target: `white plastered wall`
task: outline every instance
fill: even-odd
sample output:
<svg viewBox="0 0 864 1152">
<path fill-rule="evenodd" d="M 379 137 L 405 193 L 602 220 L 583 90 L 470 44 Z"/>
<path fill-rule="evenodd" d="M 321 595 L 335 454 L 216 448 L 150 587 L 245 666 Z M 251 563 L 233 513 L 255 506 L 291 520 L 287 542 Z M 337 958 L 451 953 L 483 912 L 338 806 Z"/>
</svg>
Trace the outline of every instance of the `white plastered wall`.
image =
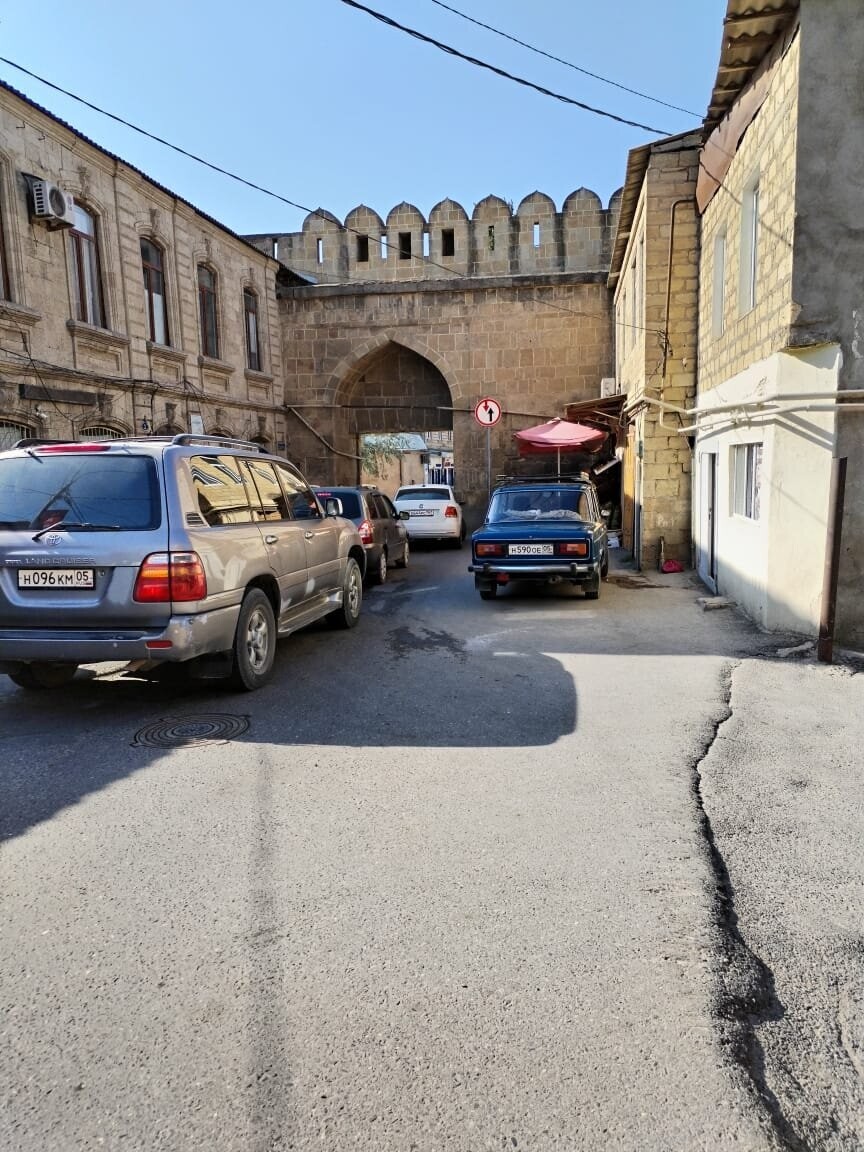
<svg viewBox="0 0 864 1152">
<path fill-rule="evenodd" d="M 694 522 L 697 547 L 708 547 L 701 537 L 703 518 L 699 513 L 705 498 L 699 457 L 706 452 L 717 452 L 717 504 L 716 509 L 717 591 L 735 602 L 762 627 L 769 630 L 787 630 L 813 635 L 818 631 L 825 550 L 829 483 L 836 438 L 834 410 L 761 414 L 752 410 L 747 419 L 731 423 L 727 417 L 701 417 L 696 443 Z M 700 396 L 700 408 L 770 399 L 775 394 L 836 393 L 840 366 L 839 345 L 781 352 L 753 365 Z M 756 521 L 733 513 L 732 450 L 736 444 L 762 443 L 760 517 Z"/>
</svg>

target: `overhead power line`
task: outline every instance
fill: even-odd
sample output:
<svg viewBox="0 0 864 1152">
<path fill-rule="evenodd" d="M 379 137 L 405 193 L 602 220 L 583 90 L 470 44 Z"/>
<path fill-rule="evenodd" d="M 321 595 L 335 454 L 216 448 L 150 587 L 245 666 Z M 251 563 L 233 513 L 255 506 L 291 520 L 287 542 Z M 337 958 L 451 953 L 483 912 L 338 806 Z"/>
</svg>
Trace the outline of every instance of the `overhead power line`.
<svg viewBox="0 0 864 1152">
<path fill-rule="evenodd" d="M 591 78 L 643 99 L 701 120 L 703 115 L 632 88 L 584 68 L 560 57 L 556 56 L 466 14 L 440 0 L 431 0 L 431 2 L 471 23 L 495 34 L 552 61 L 563 65 Z"/>
<path fill-rule="evenodd" d="M 403 25 L 389 17 L 354 0 L 340 0 L 344 4 L 364 12 L 383 23 L 425 43 L 432 45 L 444 52 L 507 79 L 564 103 L 625 125 L 635 127 L 650 133 L 665 136 L 670 134 L 667 130 L 650 126 L 637 122 L 558 93 L 520 77 L 514 75 L 496 66 L 464 53 L 453 47 L 407 26 Z"/>
<path fill-rule="evenodd" d="M 234 173 L 191 152 L 123 118 L 52 82 L 7 58 L 0 56 L 0 62 L 20 71 L 48 87 L 145 137 L 238 183 L 303 212 L 307 215 L 316 216 L 329 223 L 333 222 L 331 214 L 321 209 L 313 209 Z M 532 298 L 535 302 L 552 309 L 579 316 L 608 320 L 607 314 L 573 309 L 544 299 L 536 291 Z M 431 267 L 436 267 L 452 275 L 454 271 L 453 266 L 444 265 L 425 255 L 408 253 L 412 261 L 418 260 Z M 665 335 L 661 330 L 624 322 L 621 326 L 658 335 L 665 339 Z M 381 242 L 387 250 L 394 249 L 402 256 L 406 255 L 396 245 L 391 244 L 385 237 L 381 237 Z M 347 225 L 341 225 L 346 231 L 355 235 L 368 238 L 368 234 Z"/>
</svg>

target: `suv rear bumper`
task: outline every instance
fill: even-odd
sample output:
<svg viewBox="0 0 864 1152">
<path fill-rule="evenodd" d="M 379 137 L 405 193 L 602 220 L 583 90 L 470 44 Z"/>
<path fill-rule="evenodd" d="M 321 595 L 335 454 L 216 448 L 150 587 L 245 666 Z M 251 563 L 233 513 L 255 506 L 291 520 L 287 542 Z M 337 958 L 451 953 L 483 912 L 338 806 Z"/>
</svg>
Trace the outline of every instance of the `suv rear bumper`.
<svg viewBox="0 0 864 1152">
<path fill-rule="evenodd" d="M 0 628 L 0 673 L 14 671 L 17 664 L 35 662 L 86 664 L 110 661 L 154 661 L 179 662 L 232 648 L 240 609 L 240 605 L 195 615 L 179 615 L 170 618 L 165 628 L 155 629 L 18 629 Z M 170 647 L 151 647 L 168 642 Z"/>
</svg>

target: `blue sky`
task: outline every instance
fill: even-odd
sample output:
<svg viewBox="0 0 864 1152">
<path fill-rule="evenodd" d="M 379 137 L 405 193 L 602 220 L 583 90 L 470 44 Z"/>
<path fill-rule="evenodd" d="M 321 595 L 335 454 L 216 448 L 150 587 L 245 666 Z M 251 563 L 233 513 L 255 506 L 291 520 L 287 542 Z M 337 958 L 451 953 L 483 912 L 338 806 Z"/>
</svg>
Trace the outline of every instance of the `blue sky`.
<svg viewBox="0 0 864 1152">
<path fill-rule="evenodd" d="M 37 19 L 33 5 L 9 5 L 0 19 L 0 55 L 173 142 L 309 208 L 326 207 L 341 219 L 361 201 L 383 215 L 404 199 L 425 213 L 447 195 L 468 209 L 490 192 L 517 203 L 535 189 L 549 194 L 559 206 L 570 191 L 585 185 L 606 201 L 623 181 L 627 150 L 654 138 L 648 133 L 580 110 L 479 69 L 405 35 L 336 0 L 255 0 L 184 4 L 175 0 L 150 0 L 144 7 L 111 0 L 81 0 L 73 7 L 58 0 L 40 0 Z M 461 50 L 554 91 L 673 134 L 696 127 L 705 112 L 717 66 L 726 0 L 534 0 L 448 0 L 452 7 L 570 62 L 698 114 L 688 115 L 630 95 L 484 31 L 428 0 L 363 0 L 368 6 Z M 298 230 L 305 214 L 202 168 L 61 95 L 2 63 L 0 77 L 87 135 L 240 233 Z"/>
</svg>

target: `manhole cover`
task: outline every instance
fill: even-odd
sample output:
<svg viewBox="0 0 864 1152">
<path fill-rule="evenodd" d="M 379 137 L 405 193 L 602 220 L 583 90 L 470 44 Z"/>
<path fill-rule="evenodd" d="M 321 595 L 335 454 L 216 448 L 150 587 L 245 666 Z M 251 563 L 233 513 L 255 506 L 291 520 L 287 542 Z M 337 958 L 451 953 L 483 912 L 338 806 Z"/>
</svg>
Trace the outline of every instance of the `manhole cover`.
<svg viewBox="0 0 864 1152">
<path fill-rule="evenodd" d="M 226 743 L 245 733 L 249 726 L 249 717 L 220 714 L 197 714 L 188 716 L 163 718 L 139 730 L 133 741 L 133 746 L 156 747 L 185 747 L 216 743 Z"/>
</svg>

